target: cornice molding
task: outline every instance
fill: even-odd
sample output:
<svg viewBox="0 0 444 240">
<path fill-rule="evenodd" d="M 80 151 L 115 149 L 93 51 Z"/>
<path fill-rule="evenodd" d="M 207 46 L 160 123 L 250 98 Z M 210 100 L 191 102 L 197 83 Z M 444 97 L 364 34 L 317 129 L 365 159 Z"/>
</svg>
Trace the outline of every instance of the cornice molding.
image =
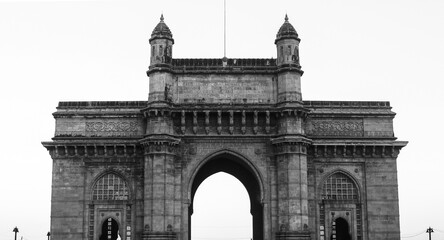
<svg viewBox="0 0 444 240">
<path fill-rule="evenodd" d="M 54 158 L 63 158 L 84 157 L 88 157 L 92 158 L 97 157 L 141 157 L 143 152 L 141 145 L 134 141 L 128 142 L 109 142 L 73 141 L 57 141 L 53 142 L 42 142 L 42 145 L 49 151 L 50 155 Z"/>
<path fill-rule="evenodd" d="M 371 158 L 386 158 L 384 157 L 396 158 L 399 154 L 401 149 L 409 142 L 401 141 L 350 141 L 348 142 L 323 142 L 325 143 L 314 142 L 308 149 L 308 155 L 315 158 L 354 158 L 358 157 Z"/>
</svg>

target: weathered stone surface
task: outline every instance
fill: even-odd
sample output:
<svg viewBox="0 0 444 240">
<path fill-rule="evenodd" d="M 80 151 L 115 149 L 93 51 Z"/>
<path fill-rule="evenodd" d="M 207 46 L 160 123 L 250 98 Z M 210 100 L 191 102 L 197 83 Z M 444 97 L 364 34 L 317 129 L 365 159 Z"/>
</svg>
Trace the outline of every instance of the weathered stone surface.
<svg viewBox="0 0 444 240">
<path fill-rule="evenodd" d="M 118 228 L 121 240 L 168 239 L 189 240 L 194 195 L 199 185 L 210 175 L 220 171 L 232 174 L 244 184 L 250 196 L 254 240 L 276 240 L 329 239 L 337 229 L 335 224 L 347 223 L 352 240 L 400 239 L 396 159 L 405 142 L 396 141 L 393 131 L 393 114 L 389 102 L 317 101 L 302 101 L 300 81 L 303 73 L 299 64 L 299 39 L 296 32 L 277 34 L 277 59 L 172 59 L 173 38 L 162 19 L 151 40 L 151 63 L 147 72 L 150 79 L 149 101 L 119 102 L 61 102 L 54 114 L 56 125 L 53 141 L 44 143 L 53 160 L 51 219 L 51 235 L 54 240 L 86 239 L 97 240 Z M 284 29 L 291 29 L 287 18 Z"/>
</svg>

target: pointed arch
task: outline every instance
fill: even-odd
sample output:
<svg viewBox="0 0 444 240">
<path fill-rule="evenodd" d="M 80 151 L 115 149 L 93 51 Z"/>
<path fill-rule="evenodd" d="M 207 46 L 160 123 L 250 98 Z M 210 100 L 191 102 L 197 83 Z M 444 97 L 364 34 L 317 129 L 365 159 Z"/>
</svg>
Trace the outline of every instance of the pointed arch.
<svg viewBox="0 0 444 240">
<path fill-rule="evenodd" d="M 256 166 L 251 160 L 239 153 L 230 149 L 222 149 L 206 156 L 194 167 L 188 180 L 187 192 L 190 202 L 188 210 L 188 233 L 191 234 L 191 215 L 193 212 L 193 204 L 194 196 L 199 186 L 205 179 L 214 174 L 220 172 L 224 172 L 229 174 L 238 179 L 244 186 L 250 198 L 250 212 L 252 216 L 253 226 L 253 239 L 262 240 L 264 235 L 264 209 L 263 204 L 265 191 L 263 178 Z"/>
<path fill-rule="evenodd" d="M 119 173 L 113 170 L 107 170 L 97 176 L 93 182 L 90 193 L 90 199 L 94 201 L 99 200 L 129 200 L 131 195 L 130 194 L 130 189 L 128 183 L 124 177 Z"/>
<path fill-rule="evenodd" d="M 187 185 L 188 193 L 188 197 L 192 202 L 193 196 L 193 184 L 196 189 L 200 185 L 201 181 L 196 185 L 196 177 L 202 168 L 208 163 L 217 159 L 229 159 L 237 163 L 253 174 L 259 186 L 259 195 L 260 193 L 259 199 L 262 203 L 265 197 L 264 194 L 265 193 L 263 177 L 259 170 L 256 168 L 252 161 L 245 156 L 233 150 L 229 149 L 221 149 L 206 156 L 200 161 L 194 169 L 188 181 L 188 187 Z M 240 178 L 239 180 L 245 185 L 245 184 Z"/>
</svg>

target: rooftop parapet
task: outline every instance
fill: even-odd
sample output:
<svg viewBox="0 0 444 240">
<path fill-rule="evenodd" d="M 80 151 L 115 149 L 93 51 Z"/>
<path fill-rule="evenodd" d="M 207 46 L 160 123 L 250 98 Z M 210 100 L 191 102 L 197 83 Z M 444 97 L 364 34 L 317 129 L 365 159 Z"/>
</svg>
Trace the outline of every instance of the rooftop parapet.
<svg viewBox="0 0 444 240">
<path fill-rule="evenodd" d="M 61 109 L 84 108 L 143 108 L 147 106 L 147 101 L 63 101 L 59 103 L 57 109 Z M 386 101 L 304 101 L 304 107 L 313 108 L 384 108 L 391 109 L 390 102 Z M 246 102 L 240 102 L 240 104 L 251 104 L 251 102 L 244 101 Z M 208 102 L 205 103 L 208 104 Z"/>
<path fill-rule="evenodd" d="M 391 109 L 390 102 L 386 101 L 304 101 L 304 106 L 306 107 L 319 108 L 387 108 Z"/>
<path fill-rule="evenodd" d="M 141 108 L 146 107 L 147 103 L 146 101 L 67 101 L 65 102 L 59 102 L 57 109 L 63 109 L 84 108 Z"/>
<path fill-rule="evenodd" d="M 198 58 L 194 59 L 172 59 L 172 66 L 175 71 L 181 71 L 210 70 L 227 71 L 246 70 L 273 71 L 277 69 L 276 60 L 272 58 L 268 59 L 260 59 L 250 58 L 246 59 L 240 58 L 241 59 L 230 58 L 225 61 L 222 59 L 203 59 Z"/>
</svg>

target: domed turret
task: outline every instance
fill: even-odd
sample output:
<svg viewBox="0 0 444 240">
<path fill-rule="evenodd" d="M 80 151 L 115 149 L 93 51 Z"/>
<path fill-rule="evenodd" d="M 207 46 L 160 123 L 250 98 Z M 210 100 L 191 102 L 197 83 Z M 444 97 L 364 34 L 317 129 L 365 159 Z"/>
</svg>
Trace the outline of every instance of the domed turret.
<svg viewBox="0 0 444 240">
<path fill-rule="evenodd" d="M 151 56 L 150 65 L 152 66 L 158 64 L 170 64 L 172 57 L 172 46 L 174 42 L 171 31 L 167 25 L 165 24 L 163 14 L 160 16 L 160 21 L 154 29 L 149 40 L 151 47 Z"/>
<path fill-rule="evenodd" d="M 147 74 L 149 77 L 149 101 L 155 102 L 158 101 L 164 101 L 169 102 L 172 98 L 172 93 L 170 89 L 173 84 L 173 76 L 171 72 L 172 62 L 172 52 L 174 41 L 171 31 L 167 25 L 165 24 L 163 14 L 162 14 L 159 22 L 152 32 L 151 37 L 149 41 L 151 49 L 150 64 Z"/>
<path fill-rule="evenodd" d="M 300 40 L 298 37 L 298 35 L 295 29 L 292 25 L 293 24 L 289 23 L 287 13 L 285 17 L 285 21 L 283 24 L 280 28 L 276 36 L 276 38 L 275 43 L 280 40 L 288 38 L 289 39 L 294 39 L 300 41 Z"/>
<path fill-rule="evenodd" d="M 151 35 L 150 42 L 156 39 L 168 39 L 172 41 L 174 44 L 174 40 L 173 40 L 171 31 L 167 25 L 165 24 L 163 15 L 162 13 L 160 20 L 160 21 L 154 29 Z"/>
<path fill-rule="evenodd" d="M 279 91 L 278 96 L 278 102 L 285 103 L 291 102 L 301 104 L 302 102 L 301 87 L 300 79 L 303 72 L 299 63 L 299 46 L 300 40 L 295 29 L 288 20 L 288 16 L 285 14 L 285 21 L 280 28 L 276 36 L 275 42 L 277 49 L 277 65 L 279 69 L 278 78 Z"/>
<path fill-rule="evenodd" d="M 283 65 L 295 65 L 299 66 L 299 44 L 300 40 L 297 33 L 295 29 L 292 25 L 288 20 L 288 16 L 285 14 L 285 21 L 279 30 L 276 36 L 275 44 L 277 45 L 277 62 L 278 66 Z"/>
</svg>

